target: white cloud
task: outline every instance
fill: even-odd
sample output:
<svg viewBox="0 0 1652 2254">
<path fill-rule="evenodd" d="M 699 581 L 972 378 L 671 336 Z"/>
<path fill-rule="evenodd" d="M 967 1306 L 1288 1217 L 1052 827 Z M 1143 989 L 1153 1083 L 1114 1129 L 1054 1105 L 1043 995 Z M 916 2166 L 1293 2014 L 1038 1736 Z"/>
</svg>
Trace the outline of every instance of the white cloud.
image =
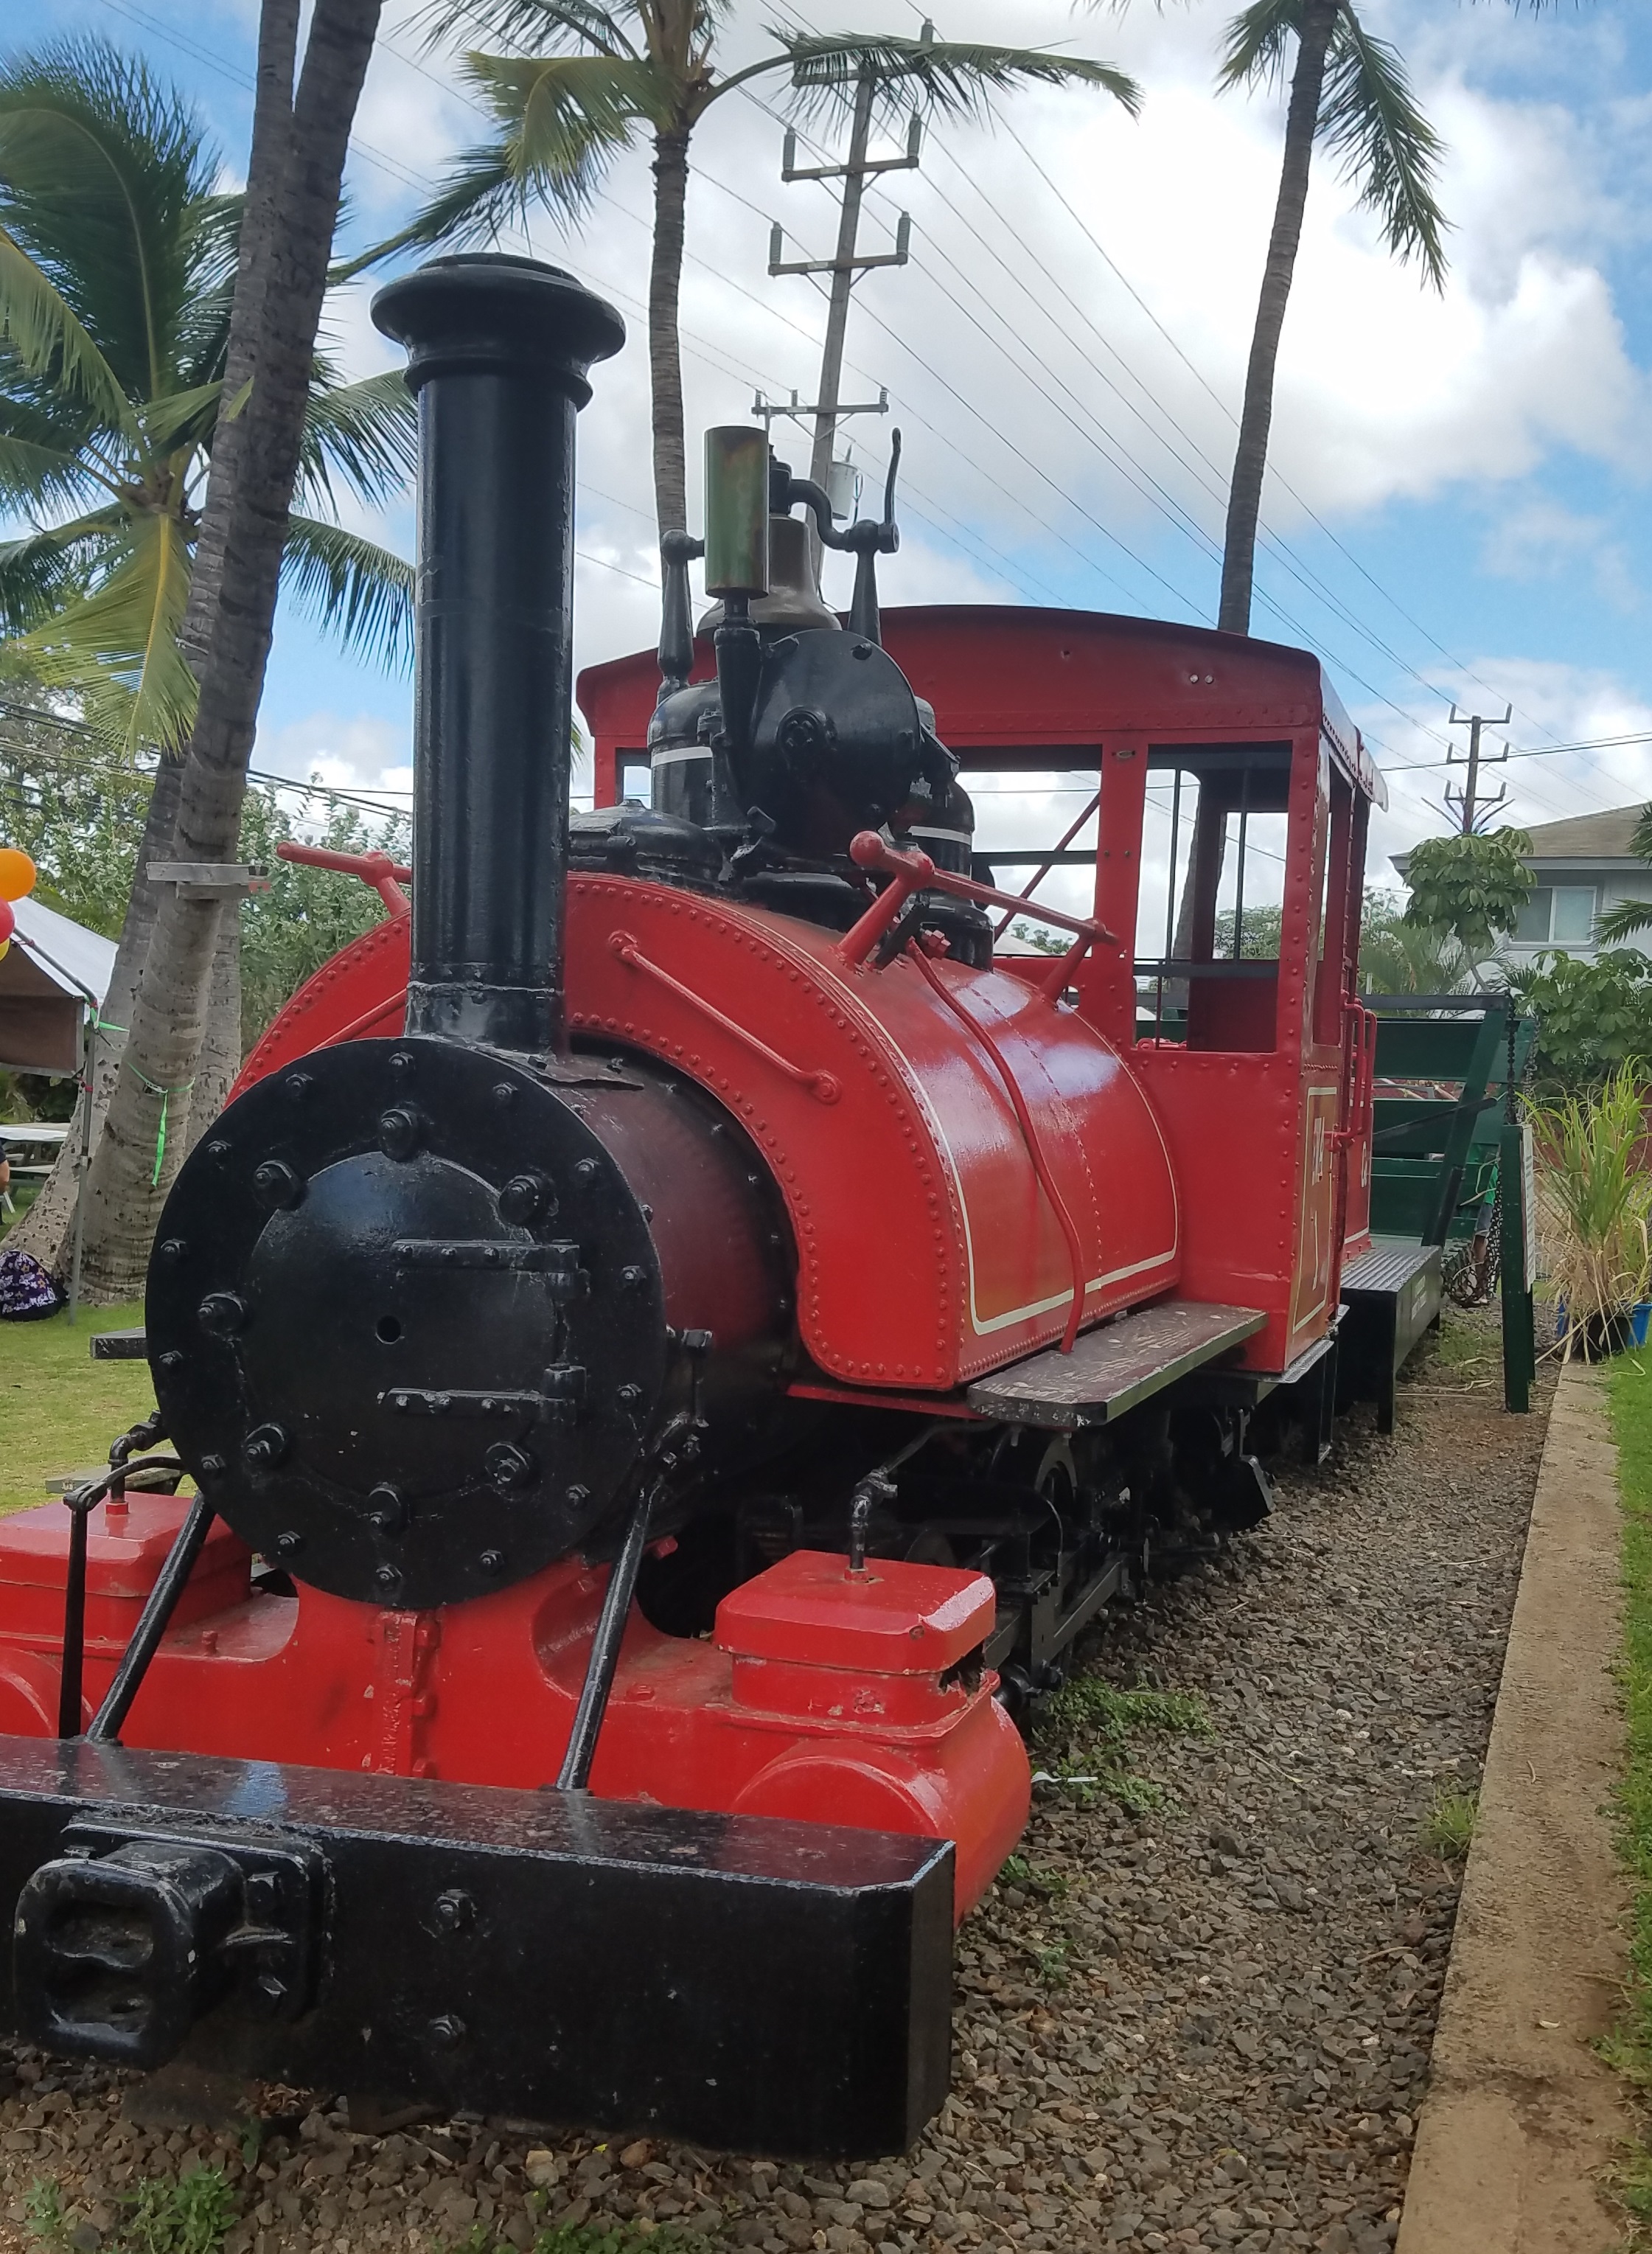
<svg viewBox="0 0 1652 2254">
<path fill-rule="evenodd" d="M 411 788 L 410 746 L 407 732 L 384 718 L 359 712 L 350 716 L 321 710 L 276 727 L 259 728 L 252 765 L 260 771 L 302 783 L 314 780 L 343 790 L 382 796 L 390 802 L 405 797 Z"/>
<path fill-rule="evenodd" d="M 1519 504 L 1488 528 L 1480 550 L 1480 569 L 1492 576 L 1529 582 L 1588 575 L 1598 592 L 1616 609 L 1627 612 L 1639 608 L 1641 598 L 1626 543 L 1613 537 L 1608 518 L 1577 512 L 1557 501 L 1537 496 Z"/>
</svg>

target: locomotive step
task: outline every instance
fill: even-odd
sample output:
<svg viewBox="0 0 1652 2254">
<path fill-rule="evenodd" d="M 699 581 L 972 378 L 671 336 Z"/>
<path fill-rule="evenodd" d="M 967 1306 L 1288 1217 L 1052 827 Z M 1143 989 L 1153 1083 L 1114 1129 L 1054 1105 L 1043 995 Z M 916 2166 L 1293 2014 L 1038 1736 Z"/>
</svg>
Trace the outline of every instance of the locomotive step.
<svg viewBox="0 0 1652 2254">
<path fill-rule="evenodd" d="M 1252 1309 L 1172 1299 L 1141 1309 L 1080 1336 L 1070 1354 L 1048 1348 L 969 1386 L 966 1398 L 971 1410 L 993 1419 L 1067 1431 L 1107 1424 L 1189 1373 L 1231 1351 L 1266 1325 L 1266 1314 Z"/>
</svg>

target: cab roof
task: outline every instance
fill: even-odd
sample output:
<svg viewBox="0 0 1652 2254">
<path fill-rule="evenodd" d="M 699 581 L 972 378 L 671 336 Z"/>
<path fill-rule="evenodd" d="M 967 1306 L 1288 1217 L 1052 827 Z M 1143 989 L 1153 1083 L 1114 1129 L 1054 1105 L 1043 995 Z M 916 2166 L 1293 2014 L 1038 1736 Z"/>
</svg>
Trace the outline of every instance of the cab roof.
<svg viewBox="0 0 1652 2254">
<path fill-rule="evenodd" d="M 943 605 L 887 608 L 882 612 L 882 640 L 920 696 L 934 706 L 937 734 L 968 767 L 1030 766 L 1039 751 L 1069 752 L 1108 734 L 1130 733 L 1171 739 L 1292 735 L 1314 726 L 1353 784 L 1378 804 L 1387 803 L 1382 780 L 1317 657 L 1294 648 L 1172 622 L 1086 611 L 989 605 Z M 580 704 L 599 741 L 643 744 L 659 679 L 650 650 L 584 669 L 578 684 Z M 696 646 L 696 677 L 712 669 L 708 639 Z"/>
</svg>

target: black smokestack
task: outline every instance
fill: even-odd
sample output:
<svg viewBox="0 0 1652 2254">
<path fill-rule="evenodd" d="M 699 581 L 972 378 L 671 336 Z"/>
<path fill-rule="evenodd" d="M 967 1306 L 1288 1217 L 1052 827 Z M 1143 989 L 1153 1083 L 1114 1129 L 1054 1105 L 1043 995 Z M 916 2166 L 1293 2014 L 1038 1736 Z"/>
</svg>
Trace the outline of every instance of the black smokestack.
<svg viewBox="0 0 1652 2254">
<path fill-rule="evenodd" d="M 420 458 L 416 648 L 414 878 L 407 1029 L 532 1054 L 558 1049 L 564 1040 L 564 928 L 571 710 L 571 624 L 575 415 L 589 398 L 588 368 L 620 350 L 626 334 L 620 314 L 565 273 L 537 262 L 502 255 L 440 258 L 381 290 L 371 308 L 376 326 L 409 349 L 406 379 L 418 397 Z"/>
</svg>

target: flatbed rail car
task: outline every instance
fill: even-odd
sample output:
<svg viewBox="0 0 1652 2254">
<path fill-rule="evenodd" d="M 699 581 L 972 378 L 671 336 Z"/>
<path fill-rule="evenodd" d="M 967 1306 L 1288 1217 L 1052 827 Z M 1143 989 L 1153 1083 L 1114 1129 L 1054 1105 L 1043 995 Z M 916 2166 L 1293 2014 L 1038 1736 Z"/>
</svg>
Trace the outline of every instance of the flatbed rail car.
<svg viewBox="0 0 1652 2254">
<path fill-rule="evenodd" d="M 570 818 L 574 418 L 623 325 L 567 275 L 493 255 L 438 260 L 381 292 L 374 318 L 408 348 L 421 439 L 413 867 L 284 846 L 373 882 L 392 913 L 320 970 L 278 1017 L 170 1190 L 150 1272 L 144 1339 L 159 1407 L 84 1492 L 0 1523 L 0 1901 L 13 1934 L 5 2023 L 50 2050 L 149 2068 L 175 2056 L 262 2079 L 795 2154 L 870 2155 L 910 2144 L 948 2087 L 952 1922 L 981 1896 L 1025 1823 L 1031 1774 L 1009 1707 L 1057 1679 L 1082 1628 L 1145 1572 L 1264 1514 L 1269 1485 L 1247 1436 L 1257 1400 L 1289 1383 L 1330 1402 L 1343 1253 L 1368 1237 L 1369 1020 L 1350 1000 L 1368 814 L 1381 783 L 1312 657 L 1209 633 L 1058 612 L 878 611 L 875 561 L 897 545 L 892 508 L 847 527 L 746 427 L 708 433 L 705 634 L 693 632 L 686 534 L 668 534 L 660 652 L 584 677 L 608 804 Z M 964 771 L 1088 763 L 1100 826 L 1091 900 L 1027 904 L 975 863 Z M 812 584 L 802 508 L 858 565 L 847 629 Z M 998 927 L 1026 912 L 1063 936 L 1054 956 L 1004 957 Z M 643 752 L 652 804 L 616 803 L 621 753 Z"/>
<path fill-rule="evenodd" d="M 1340 1400 L 1374 1399 L 1379 1432 L 1394 1430 L 1398 1373 L 1427 1330 L 1437 1325 L 1447 1294 L 1470 1306 L 1489 1300 L 1499 1269 L 1498 1189 L 1499 1149 L 1508 1084 L 1519 1085 L 1535 1039 L 1535 1020 L 1517 1017 L 1510 1026 L 1507 996 L 1470 994 L 1369 997 L 1376 1026 L 1372 1105 L 1371 1246 L 1345 1270 L 1343 1290 L 1353 1320 L 1346 1326 L 1339 1376 Z"/>
</svg>

